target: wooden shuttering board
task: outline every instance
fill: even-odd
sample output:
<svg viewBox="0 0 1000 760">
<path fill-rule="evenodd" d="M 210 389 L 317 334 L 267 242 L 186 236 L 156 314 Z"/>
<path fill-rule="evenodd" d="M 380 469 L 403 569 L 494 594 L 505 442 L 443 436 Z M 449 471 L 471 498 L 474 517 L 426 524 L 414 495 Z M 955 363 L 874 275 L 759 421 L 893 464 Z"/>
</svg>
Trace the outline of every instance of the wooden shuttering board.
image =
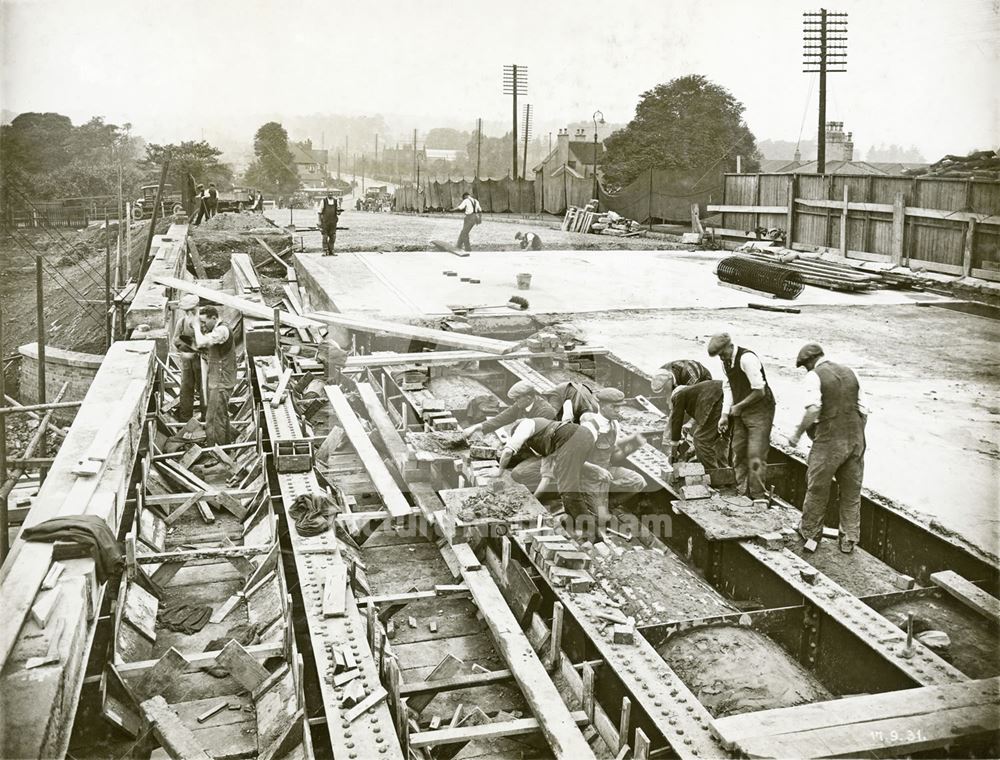
<svg viewBox="0 0 1000 760">
<path fill-rule="evenodd" d="M 948 746 L 960 741 L 963 736 L 973 738 L 1000 729 L 1000 677 L 960 683 L 844 698 L 838 700 L 742 714 L 716 720 L 715 729 L 727 748 L 750 757 L 793 757 L 864 756 L 870 754 L 896 757 L 915 752 Z"/>
<path fill-rule="evenodd" d="M 722 745 L 711 729 L 712 717 L 690 690 L 640 633 L 636 633 L 633 644 L 616 644 L 613 640 L 613 629 L 598 615 L 614 608 L 604 591 L 596 588 L 589 592 L 571 593 L 565 588 L 553 588 L 552 592 L 564 608 L 566 614 L 571 615 L 592 643 L 597 653 L 618 678 L 636 706 L 641 709 L 670 745 L 676 756 L 687 759 L 724 756 Z M 527 542 L 522 534 L 514 533 L 513 539 L 529 557 Z M 536 569 L 544 578 L 544 569 L 532 561 Z"/>
<path fill-rule="evenodd" d="M 960 682 L 968 680 L 966 676 L 918 641 L 913 641 L 911 657 L 900 656 L 906 645 L 906 633 L 809 564 L 786 549 L 779 551 L 770 550 L 749 541 L 741 541 L 740 545 L 751 555 L 789 584 L 807 600 L 828 614 L 861 640 L 871 649 L 917 684 L 926 686 Z M 802 571 L 816 574 L 816 582 L 811 584 L 802 579 Z"/>
<path fill-rule="evenodd" d="M 387 334 L 393 336 L 429 342 L 433 344 L 500 355 L 514 351 L 519 344 L 491 338 L 470 335 L 463 333 L 446 331 L 400 323 L 322 311 L 310 313 L 308 320 L 315 327 L 314 319 L 326 324 L 334 325 L 356 331 Z"/>
<path fill-rule="evenodd" d="M 573 717 L 489 573 L 472 559 L 460 558 L 462 576 L 488 626 L 494 641 L 519 686 L 555 756 L 581 760 L 594 757 L 593 752 L 577 726 Z M 473 550 L 466 545 L 456 545 L 456 554 L 469 556 Z"/>
<path fill-rule="evenodd" d="M 463 362 L 497 360 L 497 355 L 493 352 L 470 350 L 453 350 L 449 351 L 427 351 L 415 353 L 380 352 L 367 355 L 348 356 L 346 366 L 348 370 L 370 367 L 395 366 L 409 364 L 436 365 Z M 608 349 L 601 347 L 588 347 L 584 346 L 569 352 L 543 352 L 517 351 L 504 354 L 504 361 L 520 360 L 534 358 L 545 358 L 579 354 L 608 355 Z"/>
<path fill-rule="evenodd" d="M 228 294 L 198 284 L 173 277 L 161 276 L 154 276 L 153 280 L 162 285 L 183 292 L 193 294 L 204 300 L 237 310 L 245 316 L 254 317 L 265 320 L 273 319 L 273 310 L 266 305 Z M 323 323 L 286 312 L 280 311 L 280 319 L 282 323 L 295 328 L 323 327 Z"/>
<path fill-rule="evenodd" d="M 340 388 L 336 386 L 326 386 L 326 392 L 335 413 L 350 442 L 363 462 L 365 469 L 380 495 L 386 508 L 394 518 L 409 515 L 414 511 L 382 460 Z"/>
<path fill-rule="evenodd" d="M 930 578 L 932 582 L 963 603 L 983 615 L 994 624 L 1000 623 L 1000 600 L 975 585 L 957 573 L 950 571 L 940 571 L 931 574 Z"/>
</svg>

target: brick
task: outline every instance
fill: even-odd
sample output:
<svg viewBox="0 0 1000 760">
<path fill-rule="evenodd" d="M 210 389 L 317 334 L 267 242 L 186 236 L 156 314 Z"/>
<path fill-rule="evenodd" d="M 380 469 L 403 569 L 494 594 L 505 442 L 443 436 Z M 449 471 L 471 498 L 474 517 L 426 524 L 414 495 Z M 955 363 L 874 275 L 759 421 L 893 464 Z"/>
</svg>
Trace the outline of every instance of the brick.
<svg viewBox="0 0 1000 760">
<path fill-rule="evenodd" d="M 625 624 L 615 624 L 612 629 L 613 635 L 613 642 L 616 644 L 634 644 L 635 629 L 631 625 Z"/>
<path fill-rule="evenodd" d="M 565 567 L 575 569 L 584 569 L 589 568 L 591 561 L 590 556 L 582 552 L 576 551 L 561 551 L 555 554 L 555 562 L 561 567 Z"/>
<path fill-rule="evenodd" d="M 681 493 L 682 499 L 687 500 L 701 499 L 710 498 L 712 494 L 711 490 L 707 486 L 703 485 L 685 486 L 687 485 L 681 487 Z"/>
<path fill-rule="evenodd" d="M 711 478 L 707 475 L 697 475 L 693 476 L 688 476 L 684 477 L 684 485 L 688 486 L 703 485 L 707 486 L 711 485 Z"/>
<path fill-rule="evenodd" d="M 818 578 L 818 571 L 811 569 L 800 569 L 800 576 L 802 580 L 810 585 L 815 585 Z"/>
<path fill-rule="evenodd" d="M 901 590 L 908 590 L 914 588 L 915 584 L 915 580 L 913 577 L 906 575 L 899 575 L 894 580 L 894 585 Z"/>
<path fill-rule="evenodd" d="M 677 478 L 685 478 L 690 476 L 705 475 L 705 469 L 702 464 L 695 462 L 682 462 L 676 464 L 674 467 L 674 473 Z"/>
<path fill-rule="evenodd" d="M 778 531 L 758 535 L 755 539 L 756 543 L 770 550 L 781 550 L 784 546 L 784 535 Z"/>
</svg>

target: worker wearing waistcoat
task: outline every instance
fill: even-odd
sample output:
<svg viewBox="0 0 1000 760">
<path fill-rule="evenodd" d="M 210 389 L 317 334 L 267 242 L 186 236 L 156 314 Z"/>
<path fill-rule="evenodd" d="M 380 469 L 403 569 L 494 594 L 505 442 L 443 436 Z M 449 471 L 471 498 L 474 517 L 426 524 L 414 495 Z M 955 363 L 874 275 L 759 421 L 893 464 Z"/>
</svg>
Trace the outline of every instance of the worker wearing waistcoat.
<svg viewBox="0 0 1000 760">
<path fill-rule="evenodd" d="M 232 442 L 229 414 L 229 401 L 236 384 L 236 342 L 233 328 L 221 321 L 217 308 L 211 306 L 200 309 L 200 320 L 194 321 L 195 330 L 194 334 L 195 344 L 203 353 L 203 373 L 205 380 L 207 402 L 206 419 L 206 442 L 208 446 L 228 444 Z"/>
</svg>

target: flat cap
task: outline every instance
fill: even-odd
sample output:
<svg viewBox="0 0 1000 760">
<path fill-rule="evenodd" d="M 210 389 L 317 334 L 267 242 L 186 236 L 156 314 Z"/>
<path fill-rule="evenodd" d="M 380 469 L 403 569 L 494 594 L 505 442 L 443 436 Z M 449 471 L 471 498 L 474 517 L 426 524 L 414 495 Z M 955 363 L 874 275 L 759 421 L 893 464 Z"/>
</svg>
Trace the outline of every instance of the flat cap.
<svg viewBox="0 0 1000 760">
<path fill-rule="evenodd" d="M 623 392 L 617 388 L 607 387 L 599 390 L 594 394 L 596 399 L 603 403 L 618 404 L 624 402 L 625 396 Z"/>
<path fill-rule="evenodd" d="M 824 355 L 824 352 L 821 346 L 815 343 L 807 343 L 801 347 L 797 355 L 796 364 L 796 368 L 801 367 L 808 361 L 815 359 Z"/>
<path fill-rule="evenodd" d="M 193 294 L 184 294 L 179 301 L 179 308 L 182 310 L 189 310 L 197 308 L 199 305 L 200 301 L 198 296 Z"/>
<path fill-rule="evenodd" d="M 536 393 L 535 386 L 530 382 L 526 380 L 522 380 L 515 383 L 509 390 L 507 395 L 510 400 L 516 400 L 522 397 Z"/>
<path fill-rule="evenodd" d="M 719 333 L 712 336 L 708 344 L 708 352 L 709 356 L 717 356 L 722 349 L 732 344 L 732 339 L 728 333 Z"/>
<path fill-rule="evenodd" d="M 665 389 L 668 385 L 672 387 L 674 383 L 674 377 L 672 372 L 666 371 L 659 371 L 651 378 L 651 390 L 655 393 L 659 393 Z"/>
</svg>

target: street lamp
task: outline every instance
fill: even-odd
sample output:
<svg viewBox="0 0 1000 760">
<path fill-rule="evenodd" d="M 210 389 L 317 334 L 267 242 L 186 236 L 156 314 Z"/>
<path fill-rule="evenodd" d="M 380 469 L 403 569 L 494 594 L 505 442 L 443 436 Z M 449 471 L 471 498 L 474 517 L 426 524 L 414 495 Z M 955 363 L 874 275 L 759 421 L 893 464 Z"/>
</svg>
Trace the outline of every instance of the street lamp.
<svg viewBox="0 0 1000 760">
<path fill-rule="evenodd" d="M 598 124 L 605 125 L 605 120 L 602 112 L 598 109 L 592 116 L 594 123 L 594 191 L 593 196 L 598 202 L 598 211 L 600 206 L 599 197 L 599 193 L 597 172 L 598 162 Z"/>
</svg>

